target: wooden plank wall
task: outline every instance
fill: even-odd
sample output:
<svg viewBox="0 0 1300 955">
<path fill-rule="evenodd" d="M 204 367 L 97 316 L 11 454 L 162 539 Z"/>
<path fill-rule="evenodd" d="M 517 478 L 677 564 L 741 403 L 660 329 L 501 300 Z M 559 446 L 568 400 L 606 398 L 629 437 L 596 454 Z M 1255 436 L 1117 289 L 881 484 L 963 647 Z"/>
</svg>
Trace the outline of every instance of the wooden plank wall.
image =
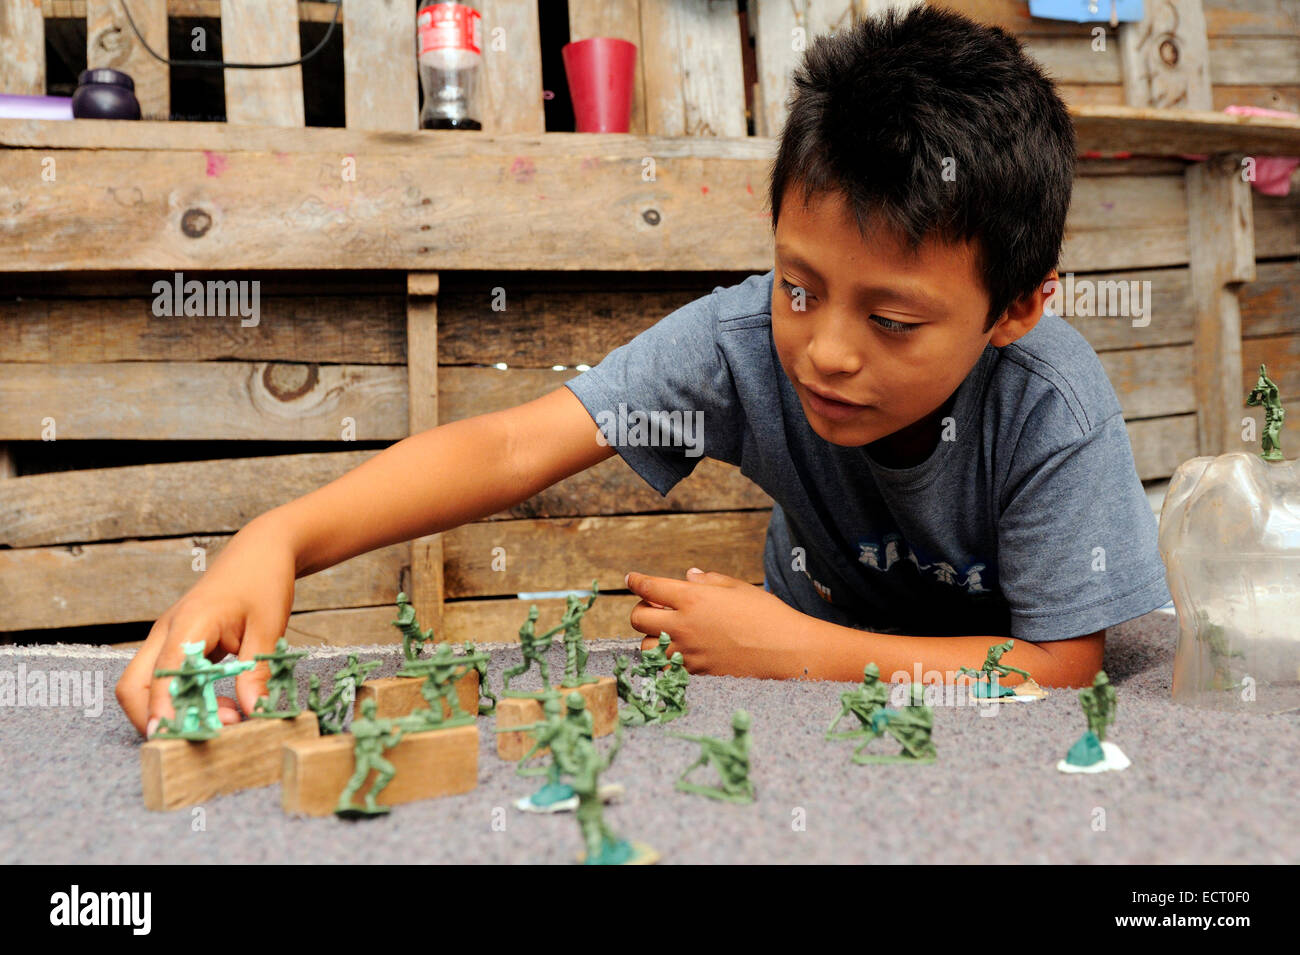
<svg viewBox="0 0 1300 955">
<path fill-rule="evenodd" d="M 255 515 L 334 479 L 388 443 L 423 428 L 526 401 L 544 393 L 685 302 L 743 277 L 743 273 L 551 273 L 446 271 L 439 273 L 186 273 L 186 279 L 263 280 L 260 325 L 155 316 L 149 306 L 155 273 L 11 274 L 0 307 L 9 335 L 0 336 L 0 474 L 23 472 L 0 486 L 0 630 L 48 630 L 51 639 L 78 639 L 67 627 L 151 621 L 193 583 L 196 547 L 211 561 L 229 536 Z M 486 521 L 361 557 L 299 582 L 290 635 L 297 642 L 354 643 L 392 640 L 392 602 L 399 586 L 414 592 L 422 616 L 449 639 L 511 640 L 527 609 L 514 594 L 581 587 L 594 576 L 614 591 L 630 566 L 679 577 L 690 562 L 758 581 L 768 498 L 732 468 L 707 460 L 665 500 L 614 458 Z M 1199 450 L 1196 362 L 1195 210 L 1181 160 L 1083 160 L 1068 223 L 1062 270 L 1093 280 L 1151 281 L 1153 321 L 1143 329 L 1109 318 L 1069 317 L 1096 349 L 1121 399 L 1141 478 L 1158 480 Z M 571 36 L 620 35 L 640 44 L 632 132 L 744 136 L 742 34 L 734 3 L 569 0 Z M 1287 397 L 1300 395 L 1300 354 L 1295 317 L 1300 285 L 1300 199 L 1253 196 L 1255 279 L 1239 286 L 1243 395 L 1264 359 Z M 1203 5 L 1212 108 L 1234 102 L 1296 110 L 1300 101 L 1295 4 L 1289 0 L 1223 1 Z M 411 129 L 417 101 L 414 67 L 390 55 L 410 38 L 403 5 L 393 0 L 347 0 L 344 10 L 348 125 L 356 129 Z M 535 3 L 484 1 L 485 128 L 502 132 L 543 132 Z M 1067 100 L 1086 103 L 1125 103 L 1123 46 L 1093 52 L 1086 28 L 1025 19 L 1023 2 L 954 0 L 954 6 L 1014 30 L 1061 80 Z M 751 116 L 759 136 L 779 132 L 794 25 L 809 24 L 811 34 L 849 21 L 870 3 L 749 1 L 748 21 L 757 57 Z M 6 458 L 5 442 L 39 442 L 46 417 L 57 421 L 59 440 L 242 442 L 213 448 L 211 458 L 28 474 L 22 443 Z M 100 0 L 46 3 L 46 15 L 99 17 L 87 40 L 109 63 L 122 53 Z M 40 19 L 6 4 L 0 18 L 0 50 L 32 50 Z M 631 596 L 599 600 L 588 630 L 599 635 L 626 635 Z M 269 113 L 244 113 L 244 122 L 302 124 L 289 95 L 239 94 L 279 105 Z M 0 56 L 6 80 L 35 86 L 38 69 L 19 57 Z M 216 16 L 246 0 L 185 0 L 185 13 Z M 242 441 L 313 442 L 310 452 L 280 442 L 268 456 Z M 1300 414 L 1286 423 L 1284 446 L 1300 447 Z M 303 3 L 297 15 L 328 21 L 332 7 Z M 284 32 L 280 45 L 249 56 L 285 56 L 291 43 Z M 563 600 L 539 600 L 547 619 L 558 618 Z M 156 18 L 163 0 L 134 0 Z M 505 50 L 490 44 L 497 26 Z M 491 307 L 503 289 L 506 310 Z"/>
</svg>

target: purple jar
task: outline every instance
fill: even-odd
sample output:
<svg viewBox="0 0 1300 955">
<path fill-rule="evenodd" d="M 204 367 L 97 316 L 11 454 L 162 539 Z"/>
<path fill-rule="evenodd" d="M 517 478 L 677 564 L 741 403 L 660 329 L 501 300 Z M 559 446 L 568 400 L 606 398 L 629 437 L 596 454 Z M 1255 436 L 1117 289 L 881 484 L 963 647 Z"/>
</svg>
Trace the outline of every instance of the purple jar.
<svg viewBox="0 0 1300 955">
<path fill-rule="evenodd" d="M 78 87 L 72 98 L 72 109 L 74 118 L 120 119 L 139 120 L 141 116 L 140 106 L 134 94 L 134 82 L 128 74 L 108 68 L 83 70 L 78 79 Z"/>
</svg>

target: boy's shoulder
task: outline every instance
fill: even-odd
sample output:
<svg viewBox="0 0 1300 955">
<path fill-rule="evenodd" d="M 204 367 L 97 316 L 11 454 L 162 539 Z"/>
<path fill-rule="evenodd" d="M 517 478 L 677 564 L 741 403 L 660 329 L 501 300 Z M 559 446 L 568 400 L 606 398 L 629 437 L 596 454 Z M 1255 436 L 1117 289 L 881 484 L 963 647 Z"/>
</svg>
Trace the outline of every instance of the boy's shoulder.
<svg viewBox="0 0 1300 955">
<path fill-rule="evenodd" d="M 728 287 L 716 286 L 711 293 L 692 303 L 709 309 L 710 316 L 718 322 L 720 332 L 736 327 L 736 322 L 741 322 L 744 328 L 771 322 L 771 304 L 774 269 L 766 273 L 748 276 L 740 282 Z"/>
<path fill-rule="evenodd" d="M 1082 334 L 1063 318 L 1045 311 L 1033 329 L 1014 342 L 997 349 L 998 354 L 989 388 L 1009 401 L 1005 407 L 1019 410 L 1040 429 L 1056 428 L 1074 434 L 1059 434 L 1060 438 L 1076 438 L 1090 433 L 1100 425 L 1121 412 L 1121 406 L 1099 357 Z"/>
</svg>

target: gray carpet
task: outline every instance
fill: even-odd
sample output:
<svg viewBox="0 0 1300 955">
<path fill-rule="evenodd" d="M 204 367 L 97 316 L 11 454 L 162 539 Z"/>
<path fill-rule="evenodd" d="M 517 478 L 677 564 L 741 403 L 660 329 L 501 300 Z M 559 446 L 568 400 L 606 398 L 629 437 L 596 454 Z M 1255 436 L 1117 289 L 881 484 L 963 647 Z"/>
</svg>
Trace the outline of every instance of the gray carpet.
<svg viewBox="0 0 1300 955">
<path fill-rule="evenodd" d="M 696 748 L 656 727 L 632 728 L 606 781 L 623 783 L 627 792 L 605 817 L 621 835 L 652 844 L 668 863 L 761 862 L 835 863 L 1010 862 L 1045 863 L 1294 863 L 1299 861 L 1300 714 L 1241 716 L 1175 706 L 1168 693 L 1176 626 L 1173 616 L 1156 611 L 1110 632 L 1105 665 L 1119 691 L 1119 711 L 1111 735 L 1135 764 L 1123 773 L 1065 776 L 1053 767 L 1085 727 L 1074 691 L 1054 691 L 1046 701 L 1004 707 L 996 718 L 982 718 L 975 707 L 936 707 L 934 737 L 940 761 L 927 766 L 857 766 L 849 758 L 854 744 L 821 739 L 846 685 L 693 676 L 688 692 L 691 713 L 668 728 L 724 736 L 732 709 L 743 706 L 753 714 L 755 805 L 735 806 L 673 791 L 673 779 L 696 755 Z M 0 707 L 0 863 L 569 863 L 581 847 L 572 815 L 534 816 L 514 811 L 510 802 L 537 786 L 496 757 L 490 719 L 481 720 L 480 784 L 470 794 L 396 807 L 390 816 L 360 822 L 286 817 L 277 786 L 214 799 L 204 806 L 205 827 L 197 831 L 191 809 L 155 814 L 142 808 L 137 735 L 117 706 L 112 690 L 129 654 L 102 648 L 63 646 L 55 648 L 0 648 L 0 670 L 90 670 L 104 673 L 103 713 L 95 717 L 67 707 Z M 298 672 L 330 674 L 345 661 L 338 649 L 321 649 L 302 662 Z M 591 670 L 611 674 L 613 652 L 635 645 L 630 641 L 593 643 Z M 496 646 L 491 681 L 519 657 L 514 647 Z M 387 661 L 380 676 L 396 670 L 396 648 L 372 649 Z M 493 809 L 505 808 L 505 831 L 493 829 Z"/>
</svg>

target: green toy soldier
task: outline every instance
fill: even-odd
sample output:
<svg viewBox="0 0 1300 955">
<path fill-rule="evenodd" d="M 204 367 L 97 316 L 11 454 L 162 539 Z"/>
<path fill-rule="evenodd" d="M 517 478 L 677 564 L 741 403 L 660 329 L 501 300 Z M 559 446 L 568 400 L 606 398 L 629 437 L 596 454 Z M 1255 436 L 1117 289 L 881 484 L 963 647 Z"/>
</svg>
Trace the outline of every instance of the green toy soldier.
<svg viewBox="0 0 1300 955">
<path fill-rule="evenodd" d="M 527 673 L 534 661 L 538 664 L 543 688 L 549 687 L 548 664 L 544 654 L 550 650 L 552 636 L 561 629 L 562 625 L 554 628 L 539 636 L 535 631 L 539 611 L 537 605 L 532 605 L 525 623 L 519 628 L 519 642 L 523 657 L 522 661 L 518 666 L 507 669 L 503 675 L 503 696 L 523 697 L 527 694 L 509 691 L 509 683 L 512 678 Z"/>
<path fill-rule="evenodd" d="M 540 812 L 558 811 L 556 806 L 573 799 L 573 788 L 562 781 L 557 746 L 565 730 L 566 716 L 561 712 L 559 691 L 552 688 L 542 692 L 544 717 L 541 721 L 518 726 L 494 729 L 496 733 L 511 732 L 533 732 L 534 744 L 519 761 L 516 773 L 522 776 L 547 775 L 547 781 L 539 790 L 516 801 L 516 807 L 523 811 Z M 539 751 L 550 748 L 550 759 L 547 765 L 531 767 L 526 764 Z"/>
<path fill-rule="evenodd" d="M 298 687 L 294 672 L 298 660 L 308 655 L 306 651 L 289 652 L 289 644 L 284 636 L 277 641 L 273 654 L 255 654 L 254 661 L 269 661 L 270 675 L 267 682 L 268 695 L 260 697 L 256 702 L 252 716 L 264 718 L 295 718 L 302 712 L 298 702 Z M 287 694 L 288 709 L 281 711 L 277 710 L 282 691 Z"/>
<path fill-rule="evenodd" d="M 493 713 L 498 700 L 491 690 L 488 680 L 488 663 L 491 655 L 486 650 L 481 653 L 482 659 L 477 659 L 472 641 L 466 640 L 463 645 L 464 650 L 467 657 L 475 657 L 474 668 L 477 672 L 480 698 L 477 709 L 479 715 L 489 715 Z M 483 698 L 491 701 L 487 703 L 482 702 Z"/>
<path fill-rule="evenodd" d="M 561 623 L 566 656 L 565 665 L 565 678 L 560 684 L 564 687 L 569 688 L 588 683 L 599 682 L 596 676 L 588 676 L 585 671 L 588 653 L 583 640 L 581 625 L 582 618 L 594 603 L 598 593 L 597 580 L 593 580 L 591 596 L 584 605 L 576 595 L 571 594 L 566 597 L 566 611 Z"/>
<path fill-rule="evenodd" d="M 374 698 L 368 698 L 361 704 L 361 715 L 354 720 L 351 729 L 354 741 L 355 770 L 340 796 L 335 813 L 341 815 L 375 815 L 388 813 L 391 807 L 377 805 L 376 797 L 388 784 L 396 773 L 395 767 L 383 757 L 383 752 L 400 742 L 404 729 L 396 720 L 375 720 L 376 706 Z M 353 803 L 352 798 L 374 769 L 378 773 L 375 783 L 366 794 L 364 807 Z"/>
<path fill-rule="evenodd" d="M 582 862 L 589 865 L 638 864 L 652 863 L 658 859 L 658 855 L 647 846 L 630 843 L 620 837 L 604 822 L 602 804 L 604 787 L 599 785 L 599 775 L 611 765 L 622 743 L 622 726 L 616 726 L 616 740 L 607 758 L 602 758 L 591 739 L 579 737 L 571 754 L 574 771 L 572 785 L 578 800 L 577 817 L 586 849 Z"/>
<path fill-rule="evenodd" d="M 1211 668 L 1209 687 L 1218 690 L 1234 690 L 1239 688 L 1240 683 L 1232 672 L 1232 659 L 1245 657 L 1241 650 L 1232 651 L 1224 627 L 1211 621 L 1208 612 L 1203 609 L 1197 609 L 1196 639 L 1205 646 Z"/>
<path fill-rule="evenodd" d="M 1070 749 L 1065 759 L 1058 762 L 1058 769 L 1064 772 L 1095 772 L 1126 769 L 1131 763 L 1118 746 L 1106 740 L 1107 732 L 1115 717 L 1116 705 L 1116 692 L 1105 671 L 1101 669 L 1094 677 L 1092 686 L 1079 691 L 1079 701 L 1088 723 L 1088 729 Z"/>
<path fill-rule="evenodd" d="M 1284 457 L 1280 447 L 1280 437 L 1285 411 L 1279 400 L 1279 390 L 1276 384 L 1267 376 L 1265 366 L 1262 362 L 1255 387 L 1248 395 L 1245 403 L 1249 406 L 1258 406 L 1262 404 L 1265 410 L 1265 425 L 1261 440 L 1262 447 L 1261 456 L 1265 461 L 1283 461 Z"/>
<path fill-rule="evenodd" d="M 426 709 L 417 710 L 413 715 L 423 722 L 425 729 L 448 728 L 473 723 L 477 714 L 467 714 L 460 704 L 455 684 L 481 660 L 487 661 L 487 654 L 473 653 L 457 657 L 453 655 L 450 643 L 441 643 L 431 657 L 416 661 L 408 661 L 396 675 L 406 677 L 424 677 L 420 692 L 428 705 Z M 442 704 L 445 700 L 450 711 L 449 715 L 444 717 Z"/>
<path fill-rule="evenodd" d="M 416 620 L 416 613 L 405 592 L 399 592 L 396 600 L 400 616 L 391 623 L 402 633 L 403 653 L 407 661 L 418 659 L 424 643 L 435 640 L 432 628 L 421 631 Z"/>
<path fill-rule="evenodd" d="M 750 735 L 751 719 L 747 711 L 739 709 L 732 716 L 733 740 L 727 741 L 705 736 L 691 736 L 675 733 L 668 734 L 698 744 L 701 748 L 701 754 L 680 776 L 675 785 L 678 790 L 736 803 L 752 803 L 755 798 L 754 786 L 748 777 L 750 766 Z M 709 787 L 687 781 L 686 777 L 694 770 L 711 762 L 717 768 L 721 786 Z"/>
<path fill-rule="evenodd" d="M 341 722 L 338 717 L 336 703 L 337 692 L 330 699 L 324 703 L 320 700 L 320 680 L 318 674 L 310 674 L 309 679 L 308 708 L 317 716 L 319 732 L 323 735 L 338 734 L 342 732 Z"/>
<path fill-rule="evenodd" d="M 1095 675 L 1092 687 L 1081 690 L 1079 694 L 1080 705 L 1087 719 L 1089 730 L 1095 734 L 1099 741 L 1105 742 L 1108 728 L 1114 721 L 1116 706 L 1116 691 L 1109 681 L 1106 672 L 1102 670 Z"/>
<path fill-rule="evenodd" d="M 860 764 L 906 762 L 933 762 L 937 757 L 937 751 L 932 741 L 933 713 L 931 708 L 924 704 L 924 686 L 913 682 L 910 686 L 910 704 L 900 709 L 884 708 L 873 716 L 873 730 L 878 734 L 883 731 L 894 737 L 902 747 L 901 753 L 893 756 L 876 756 L 863 752 L 870 739 L 866 740 L 855 752 L 853 762 Z"/>
<path fill-rule="evenodd" d="M 641 661 L 635 671 L 637 675 L 648 678 L 653 680 L 669 663 L 667 651 L 671 638 L 667 632 L 661 631 L 657 644 L 648 650 L 642 650 Z"/>
<path fill-rule="evenodd" d="M 355 654 L 348 654 L 346 666 L 332 676 L 334 689 L 324 703 L 320 699 L 320 680 L 314 673 L 309 678 L 308 706 L 317 716 L 319 729 L 325 735 L 341 733 L 343 723 L 347 716 L 350 705 L 355 700 L 357 687 L 364 681 L 370 672 L 382 665 L 382 661 L 375 660 L 360 664 Z"/>
<path fill-rule="evenodd" d="M 827 729 L 825 739 L 846 739 L 860 737 L 870 725 L 875 714 L 886 706 L 889 700 L 889 685 L 879 681 L 879 666 L 872 661 L 865 666 L 862 684 L 855 690 L 841 694 L 841 710 Z M 851 713 L 859 720 L 860 729 L 836 734 L 834 729 L 842 719 Z"/>
<path fill-rule="evenodd" d="M 689 676 L 684 666 L 683 654 L 675 651 L 669 662 L 669 669 L 658 676 L 654 682 L 655 694 L 664 707 L 656 714 L 656 722 L 668 722 L 687 713 L 686 692 Z"/>
<path fill-rule="evenodd" d="M 382 661 L 375 660 L 360 664 L 355 654 L 349 654 L 345 667 L 333 676 L 334 690 L 329 700 L 341 702 L 340 723 L 346 714 L 348 706 L 355 700 L 357 689 L 370 673 L 382 665 Z"/>
<path fill-rule="evenodd" d="M 642 725 L 655 719 L 657 715 L 636 692 L 629 676 L 630 658 L 623 653 L 616 658 L 614 675 L 616 680 L 618 697 L 629 706 L 621 711 L 619 717 L 621 722 L 628 725 Z"/>
<path fill-rule="evenodd" d="M 1038 685 L 1027 671 L 1001 663 L 1002 656 L 1014 647 L 1014 640 L 1010 639 L 1003 643 L 991 646 L 988 650 L 985 661 L 978 670 L 962 666 L 957 673 L 974 677 L 975 681 L 972 687 L 972 695 L 982 699 L 1017 696 L 1017 688 L 994 685 L 994 674 L 1003 678 L 1014 672 L 1022 676 L 1025 681 L 1025 685 L 1037 689 Z"/>
<path fill-rule="evenodd" d="M 174 719 L 161 718 L 151 738 L 169 737 L 198 741 L 212 739 L 218 735 L 222 726 L 218 712 L 214 683 L 218 679 L 238 674 L 256 666 L 256 661 L 233 661 L 229 663 L 215 664 L 207 660 L 204 654 L 205 644 L 201 641 L 181 644 L 185 656 L 181 669 L 154 670 L 154 677 L 174 677 L 169 686 L 174 712 Z"/>
</svg>

